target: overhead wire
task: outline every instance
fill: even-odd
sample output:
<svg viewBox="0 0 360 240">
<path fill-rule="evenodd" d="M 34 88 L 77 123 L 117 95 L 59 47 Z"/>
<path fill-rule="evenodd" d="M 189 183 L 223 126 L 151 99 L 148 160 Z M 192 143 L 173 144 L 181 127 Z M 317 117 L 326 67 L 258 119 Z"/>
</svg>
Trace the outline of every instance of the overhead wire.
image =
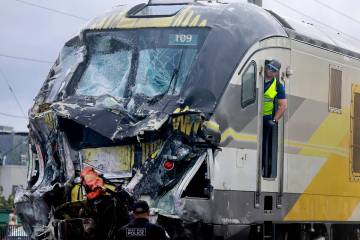
<svg viewBox="0 0 360 240">
<path fill-rule="evenodd" d="M 13 151 L 20 146 L 24 144 L 25 144 L 25 142 L 21 142 L 19 143 L 4 153 L 2 154 L 2 158 L 8 154 Z"/>
<path fill-rule="evenodd" d="M 8 87 L 10 91 L 13 95 L 16 102 L 21 112 L 26 119 L 26 115 L 15 92 L 12 87 L 6 76 L 0 67 L 0 74 L 2 77 L 4 81 Z"/>
<path fill-rule="evenodd" d="M 58 10 L 53 8 L 50 8 L 40 5 L 30 2 L 23 0 L 14 0 L 23 4 L 24 4 L 35 7 L 49 11 L 53 12 L 67 16 L 75 18 L 80 20 L 87 21 L 90 19 L 73 14 L 63 11 Z"/>
<path fill-rule="evenodd" d="M 303 13 L 296 9 L 278 0 L 272 0 L 285 7 L 305 17 L 326 27 L 335 31 L 340 34 L 341 33 L 343 35 L 353 39 L 357 41 L 360 41 L 360 38 L 355 37 L 342 31 L 341 30 L 315 19 L 308 15 Z"/>
<path fill-rule="evenodd" d="M 13 118 L 18 118 L 27 119 L 27 118 L 23 116 L 10 114 L 8 113 L 0 112 L 0 115 Z"/>
<path fill-rule="evenodd" d="M 53 63 L 53 62 L 48 60 L 44 60 L 32 58 L 26 57 L 16 56 L 0 53 L 0 57 L 2 57 L 14 59 L 26 61 L 28 61 L 40 63 Z"/>
<path fill-rule="evenodd" d="M 13 95 L 18 106 L 23 116 L 21 116 L 0 112 L 0 115 L 10 117 L 27 119 L 25 112 L 14 90 L 6 76 L 2 70 L 0 68 L 0 74 L 8 87 L 10 91 Z M 23 0 L 14 0 L 16 1 L 23 4 L 53 12 L 85 21 L 88 21 L 88 19 L 80 16 L 63 11 L 61 11 L 56 9 L 43 6 L 30 2 Z M 27 57 L 15 56 L 7 54 L 0 53 L 0 57 L 2 57 L 20 60 L 41 63 L 53 63 L 52 61 L 44 60 L 33 58 Z"/>
<path fill-rule="evenodd" d="M 348 19 L 357 23 L 360 24 L 360 20 L 354 18 L 346 14 L 345 13 L 338 10 L 318 0 L 312 0 L 314 1 L 326 8 L 327 8 L 333 11 L 346 18 L 348 18 Z"/>
</svg>

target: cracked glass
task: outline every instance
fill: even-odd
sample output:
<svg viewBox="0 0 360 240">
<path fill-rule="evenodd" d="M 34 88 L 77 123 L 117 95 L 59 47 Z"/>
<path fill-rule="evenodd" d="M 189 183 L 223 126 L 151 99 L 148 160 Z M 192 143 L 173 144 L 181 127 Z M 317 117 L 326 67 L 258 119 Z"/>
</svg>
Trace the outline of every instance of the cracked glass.
<svg viewBox="0 0 360 240">
<path fill-rule="evenodd" d="M 151 29 L 125 30 L 109 32 L 89 32 L 86 36 L 86 43 L 88 51 L 86 67 L 78 81 L 75 93 L 76 95 L 95 96 L 110 95 L 117 98 L 127 98 L 136 95 L 149 99 L 160 96 L 167 95 L 178 95 L 191 70 L 193 64 L 205 38 L 207 31 L 206 29 L 180 29 Z"/>
<path fill-rule="evenodd" d="M 125 85 L 130 72 L 131 58 L 131 50 L 124 45 L 121 41 L 109 36 L 102 37 L 97 37 L 91 41 L 90 48 L 90 58 L 86 69 L 83 74 L 76 90 L 77 95 L 98 96 L 108 94 L 117 97 L 123 97 L 125 89 Z"/>
<path fill-rule="evenodd" d="M 140 51 L 138 71 L 136 77 L 136 83 L 134 91 L 135 94 L 142 94 L 151 97 L 168 92 L 171 88 L 171 94 L 178 94 L 183 83 L 188 73 L 188 71 L 196 53 L 196 49 L 188 49 L 166 48 L 160 48 L 158 49 L 145 49 Z"/>
</svg>

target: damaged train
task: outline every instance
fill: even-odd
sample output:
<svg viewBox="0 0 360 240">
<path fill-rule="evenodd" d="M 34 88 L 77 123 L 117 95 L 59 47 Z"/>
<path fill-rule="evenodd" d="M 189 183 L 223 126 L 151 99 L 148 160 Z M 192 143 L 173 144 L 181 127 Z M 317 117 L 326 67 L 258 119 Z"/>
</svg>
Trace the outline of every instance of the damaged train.
<svg viewBox="0 0 360 240">
<path fill-rule="evenodd" d="M 151 220 L 162 225 L 173 239 L 308 239 L 359 239 L 360 205 L 360 111 L 360 47 L 338 34 L 326 33 L 317 26 L 284 18 L 251 4 L 192 1 L 185 3 L 166 3 L 153 0 L 147 4 L 142 4 L 123 9 L 115 9 L 90 21 L 80 33 L 65 44 L 39 92 L 29 113 L 30 155 L 27 187 L 17 190 L 14 204 L 27 232 L 34 239 L 114 239 L 118 228 L 129 221 L 129 211 L 135 199 L 145 199 L 151 204 Z M 262 163 L 262 123 L 264 64 L 268 59 L 278 59 L 282 65 L 280 77 L 287 92 L 288 108 L 274 136 L 273 156 L 264 167 Z"/>
</svg>

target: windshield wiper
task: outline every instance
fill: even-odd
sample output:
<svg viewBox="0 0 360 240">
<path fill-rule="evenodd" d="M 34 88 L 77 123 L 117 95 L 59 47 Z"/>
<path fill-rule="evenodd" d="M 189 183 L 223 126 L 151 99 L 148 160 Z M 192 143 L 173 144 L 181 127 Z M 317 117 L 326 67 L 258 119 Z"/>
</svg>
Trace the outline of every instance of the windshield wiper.
<svg viewBox="0 0 360 240">
<path fill-rule="evenodd" d="M 172 92 L 172 94 L 174 94 L 176 87 L 178 76 L 179 74 L 182 61 L 184 52 L 184 50 L 183 48 L 180 57 L 180 58 L 176 67 L 173 71 L 170 81 L 170 82 L 167 89 L 163 93 L 156 95 L 150 99 L 149 100 L 148 102 L 150 103 L 154 103 L 156 102 L 168 93 L 171 88 L 172 84 L 172 83 L 175 79 L 174 86 Z"/>
<path fill-rule="evenodd" d="M 176 69 L 174 69 L 173 75 L 169 85 L 169 87 L 167 91 L 167 93 L 170 88 L 173 80 L 175 80 L 173 89 L 172 94 L 174 94 L 176 87 L 178 76 L 180 69 L 183 57 L 184 51 L 184 49 L 182 49 L 181 55 Z M 176 75 L 176 79 L 175 77 Z"/>
</svg>

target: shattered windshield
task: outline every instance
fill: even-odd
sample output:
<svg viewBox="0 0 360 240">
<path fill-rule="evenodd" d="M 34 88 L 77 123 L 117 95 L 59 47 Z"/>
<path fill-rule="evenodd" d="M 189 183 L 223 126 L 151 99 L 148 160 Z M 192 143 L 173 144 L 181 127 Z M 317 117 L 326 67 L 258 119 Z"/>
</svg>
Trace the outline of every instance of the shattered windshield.
<svg viewBox="0 0 360 240">
<path fill-rule="evenodd" d="M 95 35 L 90 41 L 90 58 L 86 69 L 78 85 L 76 93 L 80 95 L 98 96 L 107 94 L 118 97 L 123 97 L 125 89 L 125 85 L 129 75 L 131 63 L 131 55 L 132 53 L 130 49 L 120 41 L 108 36 Z"/>
<path fill-rule="evenodd" d="M 87 65 L 77 85 L 75 92 L 76 95 L 94 96 L 99 96 L 108 94 L 117 98 L 127 98 L 134 95 L 138 95 L 150 98 L 161 95 L 175 95 L 179 94 L 182 87 L 189 74 L 192 65 L 206 36 L 207 29 L 195 29 L 175 28 L 173 29 L 150 29 L 128 30 L 105 32 L 90 32 L 86 34 L 86 42 L 88 49 Z"/>
<path fill-rule="evenodd" d="M 178 94 L 183 83 L 184 82 L 196 53 L 196 49 L 162 48 L 157 49 L 145 49 L 140 51 L 138 71 L 137 70 L 136 81 L 134 92 L 136 94 L 143 94 L 150 97 L 161 94 L 168 93 L 171 88 L 172 94 Z"/>
</svg>

